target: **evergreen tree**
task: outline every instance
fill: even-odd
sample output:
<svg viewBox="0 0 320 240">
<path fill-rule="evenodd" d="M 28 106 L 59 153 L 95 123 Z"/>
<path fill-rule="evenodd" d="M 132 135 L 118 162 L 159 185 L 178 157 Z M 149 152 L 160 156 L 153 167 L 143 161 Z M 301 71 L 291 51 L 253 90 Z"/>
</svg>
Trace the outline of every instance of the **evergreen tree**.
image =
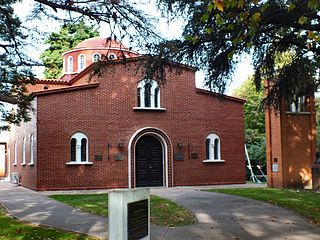
<svg viewBox="0 0 320 240">
<path fill-rule="evenodd" d="M 59 32 L 51 33 L 49 37 L 45 42 L 51 46 L 43 52 L 40 57 L 43 62 L 45 66 L 45 77 L 51 79 L 55 79 L 59 77 L 62 73 L 63 63 L 62 54 L 68 50 L 72 49 L 74 47 L 79 43 L 84 40 L 89 38 L 98 36 L 99 32 L 92 26 L 88 26 L 82 21 L 76 24 L 69 23 L 62 26 Z"/>
</svg>

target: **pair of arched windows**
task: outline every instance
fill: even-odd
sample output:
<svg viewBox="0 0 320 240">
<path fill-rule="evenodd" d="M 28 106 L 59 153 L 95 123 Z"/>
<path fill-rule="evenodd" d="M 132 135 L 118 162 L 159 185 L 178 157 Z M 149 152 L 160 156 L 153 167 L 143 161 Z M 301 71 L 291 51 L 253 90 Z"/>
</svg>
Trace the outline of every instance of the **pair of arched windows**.
<svg viewBox="0 0 320 240">
<path fill-rule="evenodd" d="M 29 137 L 30 143 L 30 161 L 28 164 L 29 165 L 34 165 L 34 138 L 33 134 L 30 134 L 30 139 Z M 27 147 L 27 143 L 28 139 L 24 137 L 22 143 L 22 160 L 21 165 L 26 165 L 27 163 L 26 162 L 27 157 L 26 155 Z M 18 145 L 17 141 L 15 141 L 14 146 L 14 161 L 13 165 L 17 165 L 18 155 Z"/>
<path fill-rule="evenodd" d="M 160 108 L 160 89 L 157 83 L 153 80 L 143 80 L 138 84 L 137 91 L 137 101 L 138 107 L 145 108 Z"/>
<path fill-rule="evenodd" d="M 86 66 L 86 58 L 84 54 L 80 54 L 78 57 L 78 71 L 82 71 Z M 70 55 L 67 59 L 67 72 L 69 73 L 73 73 L 74 69 L 73 65 L 74 65 L 73 57 L 71 56 Z M 96 57 L 100 58 L 100 55 L 99 55 L 97 56 Z"/>
<path fill-rule="evenodd" d="M 217 160 L 221 160 L 220 151 L 220 139 L 218 135 L 214 134 L 209 134 L 206 139 L 206 159 L 209 160 L 213 160 L 211 161 Z"/>
<path fill-rule="evenodd" d="M 82 133 L 76 133 L 71 137 L 70 142 L 70 162 L 78 163 L 87 162 L 88 162 L 88 138 Z"/>
</svg>

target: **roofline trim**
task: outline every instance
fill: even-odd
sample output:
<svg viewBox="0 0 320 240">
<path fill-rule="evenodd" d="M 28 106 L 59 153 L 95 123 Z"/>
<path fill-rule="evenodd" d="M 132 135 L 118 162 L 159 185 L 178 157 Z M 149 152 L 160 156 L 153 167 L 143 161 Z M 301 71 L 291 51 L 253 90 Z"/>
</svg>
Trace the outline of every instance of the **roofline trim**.
<svg viewBox="0 0 320 240">
<path fill-rule="evenodd" d="M 93 83 L 91 83 L 80 85 L 73 86 L 62 88 L 54 89 L 50 89 L 42 91 L 34 92 L 31 94 L 34 96 L 39 96 L 53 94 L 66 92 L 78 90 L 92 88 L 98 87 L 99 85 L 99 83 L 97 82 Z"/>
<path fill-rule="evenodd" d="M 197 88 L 196 89 L 196 93 L 204 94 L 213 96 L 223 98 L 229 100 L 238 102 L 243 104 L 247 101 L 244 99 L 235 97 L 226 95 L 213 92 L 208 90 Z"/>
</svg>

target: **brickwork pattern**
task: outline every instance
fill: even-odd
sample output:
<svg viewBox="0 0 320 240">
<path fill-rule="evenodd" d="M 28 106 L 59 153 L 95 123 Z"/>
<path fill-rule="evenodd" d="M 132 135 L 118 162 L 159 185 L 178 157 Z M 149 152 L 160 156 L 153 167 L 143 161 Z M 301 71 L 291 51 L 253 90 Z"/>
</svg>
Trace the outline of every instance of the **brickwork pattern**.
<svg viewBox="0 0 320 240">
<path fill-rule="evenodd" d="M 126 64 L 118 63 L 107 65 L 98 78 L 92 80 L 99 82 L 99 87 L 91 89 L 85 89 L 38 96 L 37 129 L 37 190 L 60 189 L 121 188 L 128 188 L 128 144 L 134 133 L 144 128 L 158 129 L 170 139 L 172 145 L 168 145 L 168 172 L 169 186 L 245 183 L 245 178 L 243 106 L 241 101 L 220 98 L 206 94 L 196 93 L 194 71 L 184 67 L 181 73 L 167 72 L 167 83 L 161 86 L 160 94 L 161 98 L 161 106 L 166 111 L 137 110 L 133 108 L 137 106 L 137 86 L 142 76 L 141 71 L 137 69 L 137 62 L 130 62 Z M 88 137 L 89 151 L 89 160 L 93 165 L 66 165 L 70 160 L 70 137 L 77 132 L 82 132 Z M 205 157 L 205 139 L 209 133 L 217 133 L 221 140 L 221 158 L 226 161 L 222 163 L 204 163 Z M 184 153 L 184 160 L 178 161 L 172 156 L 177 153 Z M 132 165 L 130 169 L 134 168 L 134 156 L 131 150 Z M 197 159 L 191 159 L 191 153 L 197 153 Z M 103 160 L 95 160 L 95 155 L 101 155 Z M 123 160 L 116 160 L 119 154 L 123 156 Z M 182 148 L 177 147 L 177 143 L 184 143 Z M 120 142 L 125 145 L 121 148 L 117 147 Z M 132 170 L 132 179 L 134 182 L 134 171 Z"/>
</svg>

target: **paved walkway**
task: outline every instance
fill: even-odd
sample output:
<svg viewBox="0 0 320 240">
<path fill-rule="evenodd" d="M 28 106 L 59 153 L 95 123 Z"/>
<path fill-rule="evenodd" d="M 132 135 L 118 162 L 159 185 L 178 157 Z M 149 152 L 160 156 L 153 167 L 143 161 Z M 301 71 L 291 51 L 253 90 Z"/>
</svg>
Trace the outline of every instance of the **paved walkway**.
<svg viewBox="0 0 320 240">
<path fill-rule="evenodd" d="M 204 192 L 192 187 L 184 188 L 155 188 L 150 191 L 154 194 L 172 199 L 193 211 L 196 217 L 197 221 L 194 225 L 182 227 L 172 228 L 153 226 L 151 228 L 151 240 L 193 240 L 202 239 L 213 240 L 226 240 L 235 239 L 239 240 L 262 239 L 268 240 L 279 239 L 302 240 L 320 240 L 320 228 L 308 223 L 306 220 L 287 210 L 264 203 L 239 197 L 231 196 L 215 193 Z M 84 233 L 103 238 L 107 238 L 107 219 L 82 212 L 64 204 L 47 198 L 46 194 L 52 194 L 49 192 L 35 192 L 22 187 L 17 187 L 9 183 L 0 182 L 0 201 L 9 211 L 13 215 L 25 221 L 48 226 Z M 240 185 L 232 187 L 241 187 L 249 185 Z M 70 193 L 79 193 L 79 191 L 74 191 Z M 86 191 L 91 193 L 96 191 Z"/>
</svg>

